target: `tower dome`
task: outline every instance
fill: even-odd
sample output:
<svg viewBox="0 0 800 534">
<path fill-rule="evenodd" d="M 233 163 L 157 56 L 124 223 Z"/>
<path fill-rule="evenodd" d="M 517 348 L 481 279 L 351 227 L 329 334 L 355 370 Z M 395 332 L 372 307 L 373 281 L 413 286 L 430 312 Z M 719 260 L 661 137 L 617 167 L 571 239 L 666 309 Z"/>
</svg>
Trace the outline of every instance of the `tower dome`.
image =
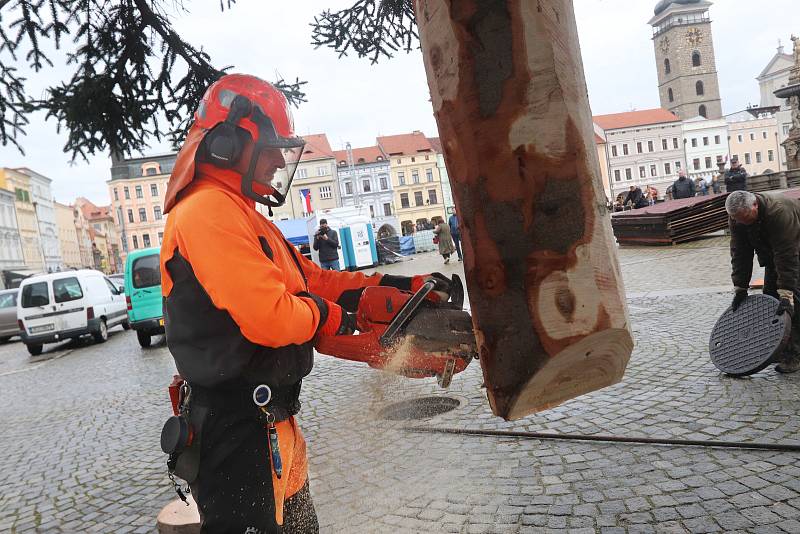
<svg viewBox="0 0 800 534">
<path fill-rule="evenodd" d="M 660 0 L 656 6 L 654 12 L 656 16 L 660 14 L 668 8 L 672 4 L 684 4 L 682 5 L 700 3 L 702 0 Z"/>
</svg>

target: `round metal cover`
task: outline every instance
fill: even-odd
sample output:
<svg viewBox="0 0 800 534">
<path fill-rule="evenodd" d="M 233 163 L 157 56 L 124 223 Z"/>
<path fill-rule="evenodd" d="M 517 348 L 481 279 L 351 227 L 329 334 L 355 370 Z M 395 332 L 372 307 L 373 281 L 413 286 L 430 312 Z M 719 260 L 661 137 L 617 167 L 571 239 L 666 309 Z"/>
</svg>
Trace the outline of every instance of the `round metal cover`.
<svg viewBox="0 0 800 534">
<path fill-rule="evenodd" d="M 791 331 L 791 319 L 789 314 L 774 315 L 780 301 L 770 296 L 762 295 L 749 295 L 735 313 L 729 306 L 714 326 L 709 343 L 709 350 L 713 364 L 722 372 L 735 376 L 745 376 L 758 372 L 774 362 L 776 357 L 780 356 L 788 342 Z"/>
<path fill-rule="evenodd" d="M 460 401 L 454 398 L 448 397 L 431 396 L 401 401 L 385 407 L 379 412 L 379 416 L 384 419 L 395 421 L 424 419 L 436 416 L 450 411 L 456 408 L 460 405 Z"/>
</svg>

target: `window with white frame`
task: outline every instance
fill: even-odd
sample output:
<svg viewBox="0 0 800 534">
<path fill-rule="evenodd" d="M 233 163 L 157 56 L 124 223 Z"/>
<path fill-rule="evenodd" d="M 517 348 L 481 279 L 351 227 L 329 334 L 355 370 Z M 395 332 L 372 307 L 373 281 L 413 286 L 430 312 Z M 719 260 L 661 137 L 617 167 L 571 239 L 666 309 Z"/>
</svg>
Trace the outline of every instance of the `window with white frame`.
<svg viewBox="0 0 800 534">
<path fill-rule="evenodd" d="M 426 170 L 426 176 L 427 182 L 433 182 L 433 175 L 432 168 L 431 170 L 430 168 Z"/>
<path fill-rule="evenodd" d="M 157 197 L 158 195 L 158 185 L 154 183 L 152 184 L 150 184 L 151 196 L 153 197 Z"/>
<path fill-rule="evenodd" d="M 662 139 L 662 149 L 666 151 L 667 149 L 668 151 L 668 140 L 666 139 Z"/>
<path fill-rule="evenodd" d="M 383 207 L 384 216 L 392 216 L 391 203 L 385 203 L 384 202 Z"/>
<path fill-rule="evenodd" d="M 762 163 L 762 153 L 759 151 L 757 151 L 756 154 L 756 163 Z"/>
<path fill-rule="evenodd" d="M 143 190 L 141 185 L 137 185 L 136 187 L 135 185 L 136 198 L 140 198 L 139 199 L 143 198 Z"/>
<path fill-rule="evenodd" d="M 363 179 L 362 182 L 362 188 L 363 192 L 371 192 L 371 184 L 369 179 Z"/>
<path fill-rule="evenodd" d="M 657 167 L 655 164 L 651 164 L 653 165 L 650 165 L 650 176 L 652 177 L 656 177 L 657 175 Z"/>
<path fill-rule="evenodd" d="M 298 178 L 306 178 L 308 177 L 308 173 L 307 168 L 301 168 L 296 170 Z"/>
<path fill-rule="evenodd" d="M 612 157 L 616 157 L 618 156 L 617 147 L 616 145 L 612 145 Z"/>
<path fill-rule="evenodd" d="M 671 176 L 671 165 L 669 162 L 665 162 L 667 163 L 664 163 L 665 175 L 669 176 L 670 174 Z"/>
<path fill-rule="evenodd" d="M 745 162 L 746 164 L 750 164 L 751 162 L 751 154 L 749 153 L 745 153 Z"/>
<path fill-rule="evenodd" d="M 406 184 L 405 179 L 404 172 L 402 171 L 398 171 L 397 175 L 398 177 L 398 181 L 401 186 Z"/>
<path fill-rule="evenodd" d="M 154 220 L 159 221 L 157 220 L 162 220 L 162 213 L 161 208 L 160 206 L 156 206 L 153 208 L 154 212 Z"/>
<path fill-rule="evenodd" d="M 621 182 L 621 171 L 617 169 L 618 170 L 614 170 L 614 173 L 615 181 L 619 182 L 620 180 Z"/>
<path fill-rule="evenodd" d="M 646 178 L 646 168 L 643 166 L 639 166 L 639 174 L 640 178 Z"/>
<path fill-rule="evenodd" d="M 320 199 L 331 199 L 332 197 L 332 190 L 330 186 L 321 186 L 319 189 L 319 195 Z"/>
<path fill-rule="evenodd" d="M 626 168 L 625 170 L 626 180 L 631 180 L 632 178 L 632 169 L 630 168 Z"/>
<path fill-rule="evenodd" d="M 381 190 L 387 190 L 388 188 L 388 180 L 386 176 L 380 176 L 379 181 Z"/>
<path fill-rule="evenodd" d="M 351 195 L 353 194 L 352 183 L 350 182 L 346 182 L 345 185 L 345 194 L 347 195 Z"/>
<path fill-rule="evenodd" d="M 329 166 L 325 165 L 326 166 L 318 166 L 317 169 L 317 175 L 320 176 L 324 176 L 328 174 L 329 174 Z"/>
<path fill-rule="evenodd" d="M 762 135 L 763 139 L 767 139 L 768 137 L 767 133 L 766 131 L 762 131 Z"/>
<path fill-rule="evenodd" d="M 773 162 L 774 160 L 774 154 L 773 150 L 769 150 L 768 153 L 768 161 Z"/>
</svg>

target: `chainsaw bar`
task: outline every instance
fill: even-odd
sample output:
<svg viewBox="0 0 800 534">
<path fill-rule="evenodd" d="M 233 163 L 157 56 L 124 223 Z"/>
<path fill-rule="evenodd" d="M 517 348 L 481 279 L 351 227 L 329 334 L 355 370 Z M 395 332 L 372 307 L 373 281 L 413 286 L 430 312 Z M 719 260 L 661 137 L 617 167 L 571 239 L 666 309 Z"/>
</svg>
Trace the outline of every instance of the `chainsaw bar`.
<svg viewBox="0 0 800 534">
<path fill-rule="evenodd" d="M 762 370 L 772 363 L 782 354 L 791 334 L 791 318 L 787 312 L 778 317 L 775 313 L 780 302 L 770 295 L 749 295 L 734 313 L 729 307 L 714 326 L 709 343 L 709 350 L 712 362 L 720 371 L 733 376 L 747 376 Z"/>
</svg>

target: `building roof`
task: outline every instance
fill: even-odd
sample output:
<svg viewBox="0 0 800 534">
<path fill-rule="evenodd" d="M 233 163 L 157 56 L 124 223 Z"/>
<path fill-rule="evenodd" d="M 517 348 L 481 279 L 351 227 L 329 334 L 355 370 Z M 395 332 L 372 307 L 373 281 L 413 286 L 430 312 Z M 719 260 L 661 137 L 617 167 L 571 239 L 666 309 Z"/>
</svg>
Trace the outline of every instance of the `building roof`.
<svg viewBox="0 0 800 534">
<path fill-rule="evenodd" d="M 353 162 L 356 165 L 360 164 L 373 163 L 387 160 L 387 156 L 383 152 L 378 146 L 370 146 L 372 147 L 352 148 Z M 337 164 L 347 164 L 347 150 L 340 150 L 338 151 L 334 151 L 334 157 L 336 158 Z"/>
<path fill-rule="evenodd" d="M 113 218 L 111 214 L 111 206 L 98 206 L 93 203 L 84 197 L 80 197 L 75 200 L 75 205 L 79 207 L 85 219 L 91 221 Z"/>
<path fill-rule="evenodd" d="M 330 158 L 335 158 L 334 154 L 327 137 L 323 132 L 322 134 L 313 134 L 302 136 L 306 143 L 300 161 L 306 161 Z"/>
<path fill-rule="evenodd" d="M 440 154 L 443 154 L 443 150 L 440 138 L 438 137 L 434 137 L 436 138 L 428 138 L 428 140 L 434 151 Z"/>
<path fill-rule="evenodd" d="M 761 80 L 768 76 L 790 70 L 794 64 L 794 59 L 792 55 L 784 53 L 784 48 L 781 46 L 767 65 L 757 77 L 756 80 Z M 774 66 L 781 60 L 788 64 L 784 67 L 775 70 L 773 70 Z"/>
<path fill-rule="evenodd" d="M 672 4 L 693 4 L 700 3 L 700 0 L 660 0 L 654 10 L 654 14 L 658 15 L 663 12 Z"/>
<path fill-rule="evenodd" d="M 663 123 L 681 122 L 679 118 L 668 110 L 661 108 L 594 116 L 593 119 L 595 124 L 606 130 L 610 130 L 628 128 Z"/>
<path fill-rule="evenodd" d="M 382 136 L 377 138 L 378 144 L 388 156 L 409 155 L 415 155 L 421 153 L 433 153 L 433 148 L 429 141 L 422 132 L 417 131 L 407 134 L 403 134 L 388 136 Z"/>
<path fill-rule="evenodd" d="M 594 139 L 596 144 L 602 144 L 606 143 L 605 139 L 596 133 L 594 133 Z"/>
</svg>

